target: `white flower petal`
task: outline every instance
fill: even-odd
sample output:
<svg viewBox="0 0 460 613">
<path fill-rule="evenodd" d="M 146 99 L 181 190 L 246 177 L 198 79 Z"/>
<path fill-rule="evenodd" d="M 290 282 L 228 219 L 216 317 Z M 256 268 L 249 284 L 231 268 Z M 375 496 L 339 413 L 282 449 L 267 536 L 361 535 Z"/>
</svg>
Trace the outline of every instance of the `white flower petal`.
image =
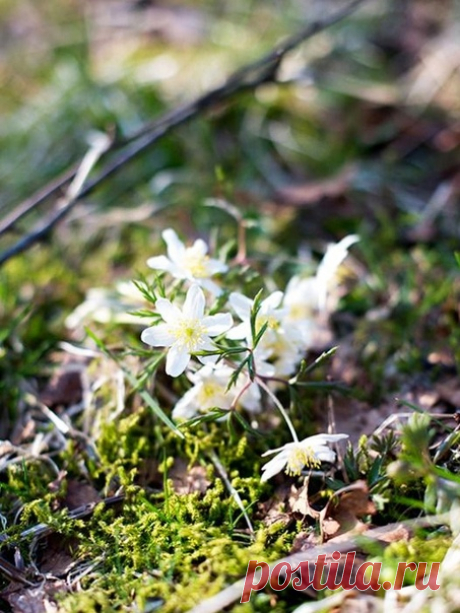
<svg viewBox="0 0 460 613">
<path fill-rule="evenodd" d="M 264 482 L 271 478 L 278 473 L 283 470 L 287 462 L 287 457 L 281 453 L 276 456 L 266 464 L 262 468 L 262 473 L 261 481 Z"/>
<path fill-rule="evenodd" d="M 317 271 L 316 276 L 319 286 L 319 294 L 320 308 L 325 308 L 326 302 L 327 288 L 328 284 L 332 279 L 336 273 L 338 268 L 348 254 L 348 248 L 360 239 L 356 234 L 347 236 L 336 244 L 329 245 Z"/>
<path fill-rule="evenodd" d="M 207 266 L 210 276 L 220 273 L 224 273 L 228 271 L 228 266 L 224 263 L 219 260 L 210 258 L 207 262 Z"/>
<path fill-rule="evenodd" d="M 242 294 L 236 292 L 232 292 L 229 298 L 229 302 L 231 306 L 237 314 L 239 318 L 243 320 L 247 320 L 250 318 L 250 314 L 253 303 L 254 302 Z"/>
<path fill-rule="evenodd" d="M 215 364 L 220 356 L 217 354 L 213 355 L 200 355 L 196 356 L 197 358 L 202 364 L 207 365 Z"/>
<path fill-rule="evenodd" d="M 325 462 L 334 463 L 336 458 L 336 453 L 327 447 L 323 447 L 314 450 L 314 454 L 315 458 L 323 462 Z"/>
<path fill-rule="evenodd" d="M 231 315 L 227 313 L 221 313 L 214 315 L 205 317 L 202 319 L 202 323 L 206 328 L 207 334 L 212 337 L 219 335 L 229 330 L 233 324 L 233 320 Z"/>
<path fill-rule="evenodd" d="M 151 346 L 158 347 L 168 347 L 173 343 L 175 339 L 173 335 L 169 331 L 169 327 L 165 324 L 159 324 L 159 325 L 150 327 L 142 331 L 141 336 L 141 340 L 145 343 Z"/>
<path fill-rule="evenodd" d="M 179 270 L 178 267 L 165 256 L 161 255 L 152 257 L 147 260 L 147 266 L 153 269 L 162 270 L 175 274 Z"/>
<path fill-rule="evenodd" d="M 173 324 L 182 318 L 182 314 L 179 308 L 171 303 L 169 300 L 162 298 L 158 298 L 155 304 L 156 311 L 160 314 L 164 321 L 169 324 Z"/>
<path fill-rule="evenodd" d="M 250 334 L 250 329 L 247 323 L 244 322 L 229 330 L 226 335 L 226 338 L 230 340 L 241 340 L 247 338 Z"/>
<path fill-rule="evenodd" d="M 281 447 L 274 449 L 268 450 L 262 454 L 262 457 L 264 457 L 278 453 L 284 453 L 287 459 L 288 456 L 291 448 L 296 445 L 298 445 L 298 443 L 292 442 L 293 443 L 288 443 Z"/>
<path fill-rule="evenodd" d="M 201 239 L 197 239 L 194 243 L 192 249 L 193 249 L 197 252 L 202 255 L 206 255 L 208 251 L 208 247 L 206 243 Z"/>
<path fill-rule="evenodd" d="M 176 404 L 173 410 L 172 415 L 173 419 L 189 419 L 196 415 L 198 411 L 199 407 L 197 403 L 197 398 L 199 391 L 199 386 L 194 386 L 184 394 L 180 400 Z"/>
<path fill-rule="evenodd" d="M 349 438 L 347 434 L 322 434 L 314 435 L 303 440 L 299 443 L 303 446 L 310 447 L 314 449 L 316 444 L 321 446 L 328 442 L 335 442 Z"/>
<path fill-rule="evenodd" d="M 201 278 L 203 279 L 198 279 L 197 281 L 201 287 L 202 287 L 208 291 L 214 296 L 220 296 L 222 293 L 222 289 L 215 283 L 209 279 L 207 279 Z"/>
<path fill-rule="evenodd" d="M 167 229 L 163 231 L 162 236 L 167 246 L 167 252 L 170 259 L 175 263 L 179 263 L 183 256 L 185 252 L 185 245 L 182 243 L 173 229 Z"/>
<path fill-rule="evenodd" d="M 177 377 L 184 372 L 190 360 L 190 355 L 184 347 L 176 345 L 172 345 L 167 355 L 166 363 L 166 367 L 165 369 L 167 374 L 173 377 Z"/>
<path fill-rule="evenodd" d="M 261 313 L 266 313 L 271 310 L 275 309 L 280 305 L 283 298 L 283 292 L 279 291 L 275 291 L 262 301 L 261 306 Z"/>
<path fill-rule="evenodd" d="M 186 318 L 195 319 L 201 320 L 203 318 L 205 306 L 205 297 L 203 292 L 198 284 L 193 284 L 188 290 L 183 309 L 183 313 Z"/>
</svg>

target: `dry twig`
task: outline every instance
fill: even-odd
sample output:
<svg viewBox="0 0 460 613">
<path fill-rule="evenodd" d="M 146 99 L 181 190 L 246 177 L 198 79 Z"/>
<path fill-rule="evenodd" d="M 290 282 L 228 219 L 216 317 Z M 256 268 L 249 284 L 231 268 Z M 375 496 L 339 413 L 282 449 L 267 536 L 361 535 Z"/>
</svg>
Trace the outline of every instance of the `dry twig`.
<svg viewBox="0 0 460 613">
<path fill-rule="evenodd" d="M 231 75 L 223 85 L 212 90 L 191 102 L 171 111 L 144 127 L 122 143 L 112 143 L 110 150 L 121 149 L 102 168 L 99 174 L 91 181 L 85 183 L 74 197 L 67 200 L 65 206 L 57 206 L 40 224 L 10 247 L 0 254 L 0 265 L 26 250 L 32 245 L 45 237 L 59 221 L 65 217 L 77 202 L 92 192 L 102 183 L 130 161 L 171 131 L 191 119 L 242 92 L 252 90 L 265 83 L 276 82 L 278 70 L 285 56 L 305 41 L 352 14 L 365 0 L 351 0 L 342 8 L 322 20 L 315 21 L 306 25 L 297 33 L 258 60 L 243 67 Z M 76 176 L 80 165 L 76 165 L 18 206 L 0 225 L 0 235 L 11 229 L 19 220 L 61 189 Z"/>
</svg>

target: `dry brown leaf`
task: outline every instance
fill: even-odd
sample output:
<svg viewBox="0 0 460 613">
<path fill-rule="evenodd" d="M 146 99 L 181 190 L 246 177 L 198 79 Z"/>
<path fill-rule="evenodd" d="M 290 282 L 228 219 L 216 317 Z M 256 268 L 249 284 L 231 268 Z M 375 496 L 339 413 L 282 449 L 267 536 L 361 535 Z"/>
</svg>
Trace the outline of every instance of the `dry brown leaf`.
<svg viewBox="0 0 460 613">
<path fill-rule="evenodd" d="M 292 489 L 285 483 L 283 483 L 276 488 L 273 496 L 268 500 L 259 503 L 258 506 L 257 517 L 261 519 L 265 525 L 270 526 L 278 522 L 283 522 L 286 526 L 293 521 L 292 513 L 286 512 L 289 505 L 288 500 Z"/>
<path fill-rule="evenodd" d="M 58 577 L 64 577 L 75 563 L 75 560 L 70 552 L 77 548 L 77 539 L 63 539 L 62 535 L 52 534 L 46 538 L 46 546 L 41 555 L 38 563 L 38 567 L 41 573 Z"/>
<path fill-rule="evenodd" d="M 29 588 L 14 586 L 10 586 L 8 589 L 1 593 L 1 597 L 9 604 L 13 613 L 54 613 L 59 611 L 54 599 L 58 592 L 68 591 L 65 581 L 59 580 L 57 581 L 47 581 L 36 588 Z"/>
<path fill-rule="evenodd" d="M 306 478 L 303 486 L 297 489 L 293 484 L 291 488 L 291 494 L 289 498 L 288 503 L 292 513 L 299 513 L 304 516 L 308 516 L 316 520 L 319 518 L 321 513 L 310 506 L 308 491 L 309 487 L 309 479 Z"/>
<path fill-rule="evenodd" d="M 40 395 L 41 402 L 50 407 L 61 405 L 67 405 L 77 404 L 82 400 L 83 389 L 81 367 L 70 367 L 70 366 L 59 370 L 55 373 L 45 388 Z"/>
<path fill-rule="evenodd" d="M 460 379 L 457 377 L 453 377 L 445 381 L 435 384 L 435 389 L 443 401 L 447 402 L 451 405 L 456 408 L 460 407 Z"/>
<path fill-rule="evenodd" d="M 358 481 L 343 488 L 335 493 L 321 513 L 321 517 L 320 524 L 323 537 L 327 540 L 332 537 L 336 537 L 344 535 L 348 536 L 350 532 L 363 531 L 367 530 L 368 526 L 360 521 L 360 518 L 366 515 L 371 515 L 376 513 L 376 508 L 374 503 L 369 497 L 368 485 L 363 481 Z"/>
<path fill-rule="evenodd" d="M 355 167 L 347 166 L 341 172 L 334 176 L 320 181 L 311 181 L 298 185 L 294 185 L 282 188 L 277 193 L 276 197 L 280 203 L 300 207 L 315 204 L 325 198 L 336 198 L 344 194 L 349 187 L 352 179 L 355 173 Z"/>
<path fill-rule="evenodd" d="M 206 470 L 204 467 L 197 465 L 189 469 L 186 461 L 182 459 L 177 459 L 174 464 L 169 473 L 168 476 L 173 482 L 174 491 L 179 494 L 189 494 L 194 492 L 205 493 L 211 483 L 206 476 Z"/>
<path fill-rule="evenodd" d="M 71 510 L 93 503 L 101 502 L 101 498 L 97 490 L 92 485 L 74 480 L 68 480 L 67 485 L 67 491 L 64 499 L 64 503 L 67 508 Z"/>
<path fill-rule="evenodd" d="M 305 532 L 299 532 L 296 536 L 293 542 L 290 554 L 302 551 L 306 551 L 316 546 L 320 545 L 320 539 L 316 533 L 312 532 L 309 533 Z"/>
</svg>

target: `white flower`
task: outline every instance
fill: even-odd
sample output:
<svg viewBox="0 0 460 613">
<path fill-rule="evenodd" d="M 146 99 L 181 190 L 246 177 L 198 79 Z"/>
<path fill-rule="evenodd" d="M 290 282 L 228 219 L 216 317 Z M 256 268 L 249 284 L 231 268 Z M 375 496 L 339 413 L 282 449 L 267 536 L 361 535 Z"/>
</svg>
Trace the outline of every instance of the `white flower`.
<svg viewBox="0 0 460 613">
<path fill-rule="evenodd" d="M 192 355 L 202 351 L 211 351 L 215 349 L 210 337 L 215 337 L 227 331 L 233 324 L 231 314 L 218 314 L 204 317 L 205 299 L 203 292 L 198 285 L 193 284 L 188 291 L 182 311 L 168 300 L 160 297 L 155 303 L 157 311 L 166 323 L 147 328 L 141 333 L 141 340 L 152 346 L 170 347 L 166 361 L 166 373 L 175 377 L 183 373 Z M 217 361 L 217 356 L 197 356 L 202 363 L 213 362 Z"/>
<path fill-rule="evenodd" d="M 285 314 L 286 310 L 279 307 L 283 298 L 283 293 L 280 291 L 275 291 L 262 301 L 256 317 L 256 335 L 266 322 L 267 324 L 267 329 L 265 334 L 271 330 L 275 330 L 279 328 L 282 318 Z M 229 301 L 232 307 L 242 321 L 239 325 L 233 328 L 228 338 L 236 340 L 241 339 L 246 339 L 248 343 L 252 343 L 250 321 L 251 311 L 254 305 L 254 301 L 239 293 L 234 292 L 230 294 Z"/>
<path fill-rule="evenodd" d="M 328 291 L 340 265 L 348 254 L 348 248 L 360 239 L 357 235 L 349 235 L 337 243 L 329 245 L 323 258 L 319 265 L 315 276 L 303 279 L 297 276 L 291 279 L 286 289 L 283 305 L 288 308 L 288 319 L 298 324 L 304 329 L 304 334 L 308 334 L 308 325 L 315 311 L 325 309 Z"/>
<path fill-rule="evenodd" d="M 338 268 L 348 254 L 348 248 L 359 240 L 359 236 L 355 235 L 348 235 L 336 244 L 329 245 L 316 273 L 316 278 L 319 286 L 318 290 L 319 294 L 319 308 L 324 309 L 326 305 L 326 301 L 328 286 L 330 282 L 335 276 Z"/>
<path fill-rule="evenodd" d="M 216 407 L 228 410 L 232 407 L 233 402 L 243 389 L 245 376 L 240 375 L 235 385 L 227 391 L 227 386 L 234 371 L 230 366 L 220 364 L 216 365 L 207 364 L 194 373 L 187 373 L 188 378 L 195 384 L 175 405 L 172 415 L 175 419 L 179 418 L 188 419 L 201 412 L 205 412 Z M 260 392 L 258 386 L 253 383 L 242 393 L 238 400 L 238 404 L 251 411 L 260 410 Z"/>
<path fill-rule="evenodd" d="M 262 301 L 256 317 L 256 334 L 266 322 L 267 327 L 256 348 L 262 362 L 272 361 L 272 373 L 256 372 L 270 376 L 288 376 L 294 372 L 304 353 L 307 346 L 305 336 L 299 328 L 286 319 L 290 309 L 280 307 L 284 294 L 280 291 L 276 291 Z M 250 324 L 250 316 L 254 301 L 238 293 L 232 293 L 229 300 L 230 304 L 243 322 L 231 330 L 227 337 L 233 339 L 245 338 L 248 344 L 252 344 Z"/>
<path fill-rule="evenodd" d="M 171 229 L 167 229 L 163 231 L 162 236 L 167 245 L 167 249 L 168 257 L 163 255 L 150 258 L 147 260 L 147 264 L 150 268 L 169 272 L 174 277 L 180 279 L 185 279 L 197 283 L 215 295 L 221 294 L 221 290 L 214 282 L 210 280 L 210 277 L 218 273 L 222 273 L 227 271 L 228 267 L 223 263 L 218 260 L 210 258 L 207 254 L 208 248 L 205 242 L 198 238 L 191 247 L 186 247 L 183 242 L 179 239 L 175 231 Z"/>
<path fill-rule="evenodd" d="M 84 301 L 78 306 L 74 310 L 65 320 L 66 327 L 73 330 L 90 321 L 96 321 L 100 323 L 117 323 L 126 324 L 145 325 L 145 318 L 130 314 L 129 311 L 133 311 L 146 307 L 146 302 L 144 297 L 133 282 L 121 282 L 117 284 L 116 289 L 98 288 L 92 288 L 87 291 Z"/>
<path fill-rule="evenodd" d="M 299 442 L 295 442 L 289 443 L 280 448 L 265 452 L 262 457 L 276 453 L 278 454 L 268 462 L 262 469 L 263 474 L 261 480 L 266 481 L 285 468 L 285 472 L 289 475 L 300 475 L 305 466 L 313 467 L 318 466 L 322 461 L 335 462 L 335 453 L 326 444 L 349 438 L 347 434 L 336 434 L 332 435 L 324 434 L 318 434 L 307 438 Z"/>
</svg>

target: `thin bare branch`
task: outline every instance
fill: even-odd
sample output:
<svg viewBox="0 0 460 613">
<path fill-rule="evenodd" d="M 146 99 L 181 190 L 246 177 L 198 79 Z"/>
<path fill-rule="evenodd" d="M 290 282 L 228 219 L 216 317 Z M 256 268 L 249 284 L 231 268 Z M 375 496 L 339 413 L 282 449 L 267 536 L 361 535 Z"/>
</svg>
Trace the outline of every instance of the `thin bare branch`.
<svg viewBox="0 0 460 613">
<path fill-rule="evenodd" d="M 122 167 L 175 128 L 201 113 L 214 107 L 242 92 L 255 89 L 262 84 L 276 81 L 279 67 L 285 56 L 306 40 L 321 32 L 352 14 L 365 0 L 353 0 L 324 19 L 309 23 L 297 33 L 258 60 L 243 67 L 232 74 L 223 85 L 212 90 L 191 102 L 165 114 L 157 120 L 145 126 L 125 141 L 125 146 L 103 167 L 98 176 L 86 184 L 74 198 L 67 201 L 65 206 L 57 207 L 34 229 L 0 254 L 0 265 L 22 252 L 45 237 L 69 212 L 77 201 L 85 197 Z M 14 211 L 0 227 L 0 235 L 14 225 L 18 220 L 41 204 L 45 199 L 60 189 L 75 176 L 78 167 L 74 167 L 66 173 L 20 205 L 15 214 Z M 120 147 L 119 143 L 113 143 L 111 148 Z"/>
</svg>

